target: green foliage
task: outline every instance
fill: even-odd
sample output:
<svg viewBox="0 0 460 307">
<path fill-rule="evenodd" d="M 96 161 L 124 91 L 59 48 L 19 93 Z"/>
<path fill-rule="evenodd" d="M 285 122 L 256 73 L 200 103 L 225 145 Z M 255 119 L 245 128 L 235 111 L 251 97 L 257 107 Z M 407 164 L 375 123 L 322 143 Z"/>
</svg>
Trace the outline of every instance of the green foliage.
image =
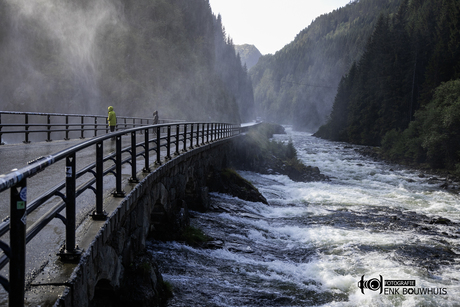
<svg viewBox="0 0 460 307">
<path fill-rule="evenodd" d="M 382 145 L 383 153 L 389 159 L 414 163 L 428 163 L 431 167 L 455 169 L 459 157 L 459 144 L 460 118 L 459 104 L 460 52 L 460 34 L 458 25 L 460 21 L 460 2 L 450 0 L 427 0 L 413 1 L 403 0 L 396 14 L 389 16 L 381 15 L 360 59 L 340 83 L 330 118 L 326 125 L 322 126 L 315 135 L 331 139 L 369 145 Z"/>
<path fill-rule="evenodd" d="M 432 100 L 423 108 L 417 111 L 415 115 L 415 120 L 411 123 L 407 129 L 400 133 L 393 130 L 388 132 L 383 139 L 382 144 L 382 148 L 386 157 L 396 161 L 405 161 L 411 163 L 427 163 L 434 168 L 444 168 L 453 169 L 457 168 L 460 157 L 460 80 L 455 80 L 441 84 L 436 90 Z"/>
<path fill-rule="evenodd" d="M 292 139 L 289 139 L 289 141 L 286 148 L 286 157 L 289 159 L 293 159 L 291 158 L 297 157 L 297 152 L 293 144 Z"/>
<path fill-rule="evenodd" d="M 296 159 L 297 157 L 297 152 L 295 148 L 291 139 L 290 139 L 288 143 L 279 142 L 274 140 L 269 141 L 267 149 L 270 154 L 273 155 L 282 160 L 289 160 Z"/>
<path fill-rule="evenodd" d="M 191 226 L 187 226 L 184 230 L 181 235 L 181 239 L 185 241 L 188 245 L 193 246 L 200 246 L 201 244 L 211 240 L 211 238 L 205 234 L 202 230 Z"/>
<path fill-rule="evenodd" d="M 441 168 L 447 167 L 452 168 L 458 163 L 460 156 L 460 148 L 459 144 L 460 140 L 460 80 L 458 80 L 442 83 L 436 90 L 433 98 L 425 108 L 416 113 L 416 120 L 420 122 L 422 127 L 421 133 L 422 143 L 422 147 L 427 151 L 427 162 L 434 167 Z"/>
</svg>

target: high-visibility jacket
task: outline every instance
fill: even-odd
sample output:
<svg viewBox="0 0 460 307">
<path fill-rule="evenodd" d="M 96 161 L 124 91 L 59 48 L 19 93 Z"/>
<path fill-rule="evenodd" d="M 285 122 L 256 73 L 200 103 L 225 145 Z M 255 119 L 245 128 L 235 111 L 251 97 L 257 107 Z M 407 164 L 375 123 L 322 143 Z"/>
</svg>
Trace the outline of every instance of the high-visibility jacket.
<svg viewBox="0 0 460 307">
<path fill-rule="evenodd" d="M 112 106 L 109 106 L 108 109 L 108 116 L 107 121 L 108 119 L 109 126 L 116 126 L 116 115 Z"/>
</svg>

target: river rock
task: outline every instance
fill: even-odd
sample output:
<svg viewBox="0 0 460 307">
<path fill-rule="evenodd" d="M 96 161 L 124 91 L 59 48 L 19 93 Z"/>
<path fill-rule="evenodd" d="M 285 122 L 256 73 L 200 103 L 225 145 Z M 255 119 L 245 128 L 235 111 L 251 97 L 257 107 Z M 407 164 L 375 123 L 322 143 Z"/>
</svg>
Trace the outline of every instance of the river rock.
<svg viewBox="0 0 460 307">
<path fill-rule="evenodd" d="M 451 221 L 449 219 L 440 217 L 438 218 L 432 219 L 430 222 L 430 224 L 436 224 L 447 225 L 451 224 Z"/>
<path fill-rule="evenodd" d="M 268 205 L 266 198 L 249 182 L 243 178 L 235 171 L 231 169 L 224 169 L 219 172 L 214 171 L 210 173 L 208 177 L 207 184 L 210 192 L 215 192 L 228 194 L 241 199 L 248 201 L 257 202 L 261 202 Z"/>
</svg>

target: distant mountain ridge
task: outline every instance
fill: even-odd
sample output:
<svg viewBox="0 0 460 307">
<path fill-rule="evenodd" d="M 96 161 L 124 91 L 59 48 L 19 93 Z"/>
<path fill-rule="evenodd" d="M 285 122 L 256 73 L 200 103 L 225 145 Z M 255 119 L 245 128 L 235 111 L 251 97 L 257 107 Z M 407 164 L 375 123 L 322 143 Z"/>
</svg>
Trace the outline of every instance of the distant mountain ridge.
<svg viewBox="0 0 460 307">
<path fill-rule="evenodd" d="M 248 70 L 255 66 L 259 60 L 259 58 L 263 56 L 262 55 L 258 49 L 253 45 L 248 44 L 245 44 L 241 45 L 235 45 L 235 49 L 236 53 L 240 55 L 241 60 L 242 64 L 245 64 Z"/>
</svg>

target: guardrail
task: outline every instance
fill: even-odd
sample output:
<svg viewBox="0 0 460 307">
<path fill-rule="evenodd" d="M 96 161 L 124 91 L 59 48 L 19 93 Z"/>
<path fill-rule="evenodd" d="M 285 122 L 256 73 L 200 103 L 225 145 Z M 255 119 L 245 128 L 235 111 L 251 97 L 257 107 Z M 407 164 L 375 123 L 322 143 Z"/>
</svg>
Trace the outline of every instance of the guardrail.
<svg viewBox="0 0 460 307">
<path fill-rule="evenodd" d="M 154 164 L 158 165 L 163 162 L 160 153 L 163 148 L 164 161 L 172 159 L 172 155 L 177 155 L 194 147 L 236 135 L 240 133 L 240 126 L 226 123 L 176 123 L 153 125 L 129 129 L 97 137 L 46 157 L 40 157 L 25 167 L 0 176 L 0 193 L 10 189 L 10 217 L 0 222 L 0 238 L 9 232 L 10 238 L 10 245 L 0 240 L 0 249 L 4 251 L 0 256 L 0 270 L 9 262 L 9 280 L 0 275 L 0 284 L 8 291 L 9 299 L 9 306 L 24 306 L 26 251 L 26 244 L 38 234 L 49 222 L 55 218 L 61 219 L 65 226 L 65 243 L 58 254 L 63 261 L 75 261 L 79 259 L 81 252 L 76 245 L 76 198 L 87 190 L 92 190 L 95 194 L 95 209 L 91 215 L 93 219 L 102 220 L 106 219 L 107 215 L 103 207 L 103 176 L 110 174 L 115 175 L 115 189 L 113 193 L 113 197 L 125 197 L 122 187 L 122 164 L 131 164 L 131 175 L 130 182 L 138 182 L 136 161 L 138 157 L 143 157 L 145 166 L 142 172 L 151 172 L 150 165 L 150 152 L 155 151 Z M 64 159 L 66 164 L 65 180 L 33 200 L 29 202 L 27 198 L 27 179 L 36 175 L 48 167 Z M 41 217 L 26 230 L 27 216 L 55 196 L 59 196 L 62 200 Z M 76 171 L 76 153 L 91 146 L 95 146 L 95 162 Z M 115 151 L 103 157 L 104 142 L 114 137 L 116 142 Z M 88 173 L 93 175 L 91 179 L 77 187 L 76 179 Z M 123 136 L 130 136 L 131 145 L 122 149 L 122 140 Z M 137 143 L 136 133 L 140 131 L 144 132 L 144 139 Z M 103 169 L 106 161 L 114 161 L 111 165 Z M 65 218 L 61 213 L 65 208 Z M 167 131 L 162 135 L 161 130 Z M 121 156 L 125 152 L 125 159 Z M 141 147 L 141 151 L 136 150 Z"/>
<path fill-rule="evenodd" d="M 46 135 L 46 141 L 51 143 L 52 139 L 50 135 L 63 134 L 65 140 L 69 140 L 71 132 L 76 137 L 83 139 L 86 137 L 96 137 L 99 132 L 108 133 L 109 128 L 107 122 L 107 116 L 101 115 L 70 114 L 48 113 L 21 112 L 7 111 L 0 111 L 0 145 L 4 145 L 3 138 L 3 134 L 15 134 L 24 135 L 23 143 L 30 143 L 30 134 L 41 134 Z M 121 116 L 117 116 L 117 130 L 156 124 L 171 122 L 180 122 L 176 120 L 161 119 L 155 124 L 153 118 L 129 117 Z"/>
</svg>

